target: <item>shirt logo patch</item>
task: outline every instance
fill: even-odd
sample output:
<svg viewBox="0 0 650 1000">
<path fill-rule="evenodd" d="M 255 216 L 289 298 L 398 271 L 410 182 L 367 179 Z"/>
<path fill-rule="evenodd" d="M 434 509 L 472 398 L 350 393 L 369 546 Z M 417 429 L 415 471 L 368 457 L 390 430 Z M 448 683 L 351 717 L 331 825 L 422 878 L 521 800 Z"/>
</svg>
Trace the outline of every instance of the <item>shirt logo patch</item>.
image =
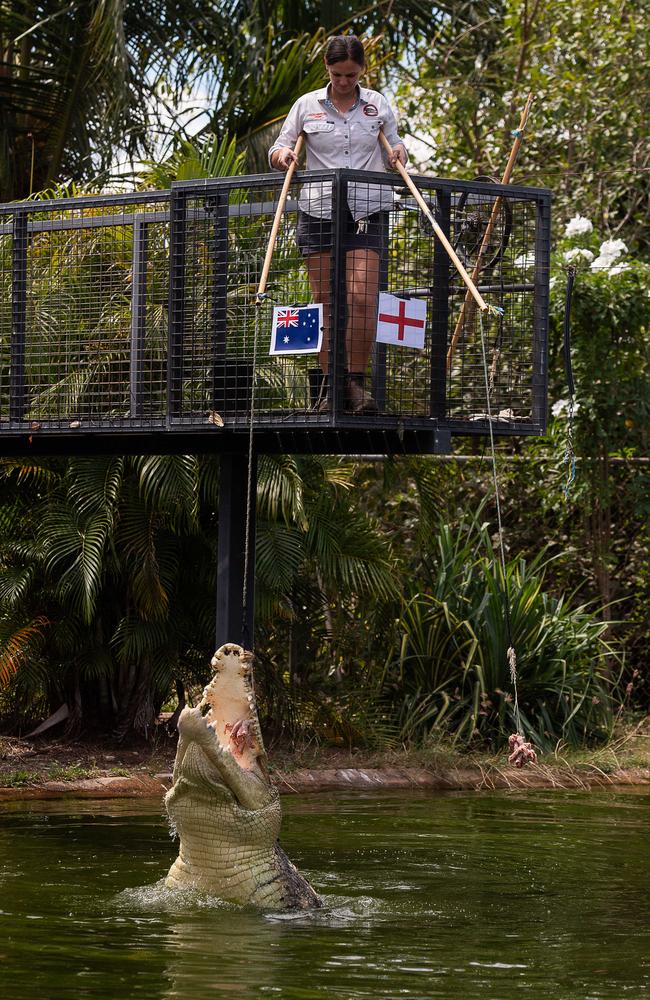
<svg viewBox="0 0 650 1000">
<path fill-rule="evenodd" d="M 326 117 L 326 112 L 314 112 L 307 115 L 306 120 L 322 119 Z"/>
<path fill-rule="evenodd" d="M 363 111 L 364 115 L 370 117 L 375 117 L 378 115 L 378 111 L 377 107 L 373 104 L 368 103 L 364 106 Z"/>
</svg>

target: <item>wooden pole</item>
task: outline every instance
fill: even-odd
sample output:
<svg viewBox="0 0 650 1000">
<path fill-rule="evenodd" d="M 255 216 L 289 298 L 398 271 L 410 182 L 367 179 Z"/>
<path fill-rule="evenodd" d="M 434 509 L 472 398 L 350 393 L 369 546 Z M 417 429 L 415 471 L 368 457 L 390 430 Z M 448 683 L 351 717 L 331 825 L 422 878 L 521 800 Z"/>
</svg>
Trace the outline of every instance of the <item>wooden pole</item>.
<svg viewBox="0 0 650 1000">
<path fill-rule="evenodd" d="M 294 159 L 287 170 L 279 198 L 268 243 L 260 280 L 258 286 L 256 300 L 257 305 L 261 304 L 266 287 L 276 240 L 290 185 L 298 162 Z M 298 158 L 303 142 L 302 132 L 298 137 L 294 149 L 294 153 Z"/>
<path fill-rule="evenodd" d="M 506 167 L 501 180 L 502 185 L 508 184 L 523 140 L 523 135 L 527 122 L 534 94 L 530 93 L 520 119 L 519 126 L 515 133 L 515 138 Z M 454 331 L 447 355 L 447 372 L 451 371 L 454 353 L 464 325 L 471 322 L 473 311 L 473 303 L 468 292 L 464 300 Z M 487 226 L 482 240 L 477 259 L 472 272 L 472 281 L 477 282 L 482 263 L 482 259 L 489 244 L 489 241 L 501 208 L 502 199 L 499 195 L 495 200 Z"/>
<path fill-rule="evenodd" d="M 402 164 L 397 160 L 396 167 L 419 206 L 432 226 L 436 234 L 456 268 L 468 289 L 468 295 L 472 296 L 482 312 L 488 310 L 488 305 L 478 291 L 473 281 L 455 252 L 445 234 L 437 222 L 414 182 Z M 392 155 L 392 147 L 381 130 L 379 136 L 382 143 L 388 153 Z"/>
</svg>

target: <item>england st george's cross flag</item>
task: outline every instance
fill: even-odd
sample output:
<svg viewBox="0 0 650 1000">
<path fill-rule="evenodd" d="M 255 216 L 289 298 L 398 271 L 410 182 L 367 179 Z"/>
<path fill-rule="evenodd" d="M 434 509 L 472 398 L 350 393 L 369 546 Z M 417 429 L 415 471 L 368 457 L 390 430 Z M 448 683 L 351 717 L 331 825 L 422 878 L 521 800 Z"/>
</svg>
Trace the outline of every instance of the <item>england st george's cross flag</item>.
<svg viewBox="0 0 650 1000">
<path fill-rule="evenodd" d="M 391 344 L 423 350 L 425 337 L 427 304 L 426 300 L 414 298 L 403 298 L 384 292 L 380 291 L 376 340 L 381 343 Z"/>
<path fill-rule="evenodd" d="M 273 320 L 270 355 L 319 353 L 322 342 L 323 312 L 323 304 L 311 304 L 303 307 L 276 306 L 273 311 Z"/>
</svg>

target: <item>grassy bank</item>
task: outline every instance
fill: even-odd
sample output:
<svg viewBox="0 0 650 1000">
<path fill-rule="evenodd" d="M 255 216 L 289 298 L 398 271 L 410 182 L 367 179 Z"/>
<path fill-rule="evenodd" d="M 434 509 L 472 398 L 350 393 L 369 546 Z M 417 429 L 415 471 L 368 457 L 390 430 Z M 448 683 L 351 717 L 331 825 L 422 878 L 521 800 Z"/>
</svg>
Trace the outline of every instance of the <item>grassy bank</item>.
<svg viewBox="0 0 650 1000">
<path fill-rule="evenodd" d="M 108 778 L 162 778 L 171 772 L 175 751 L 175 738 L 161 736 L 152 743 L 127 746 L 102 742 L 30 741 L 0 736 L 0 789 L 34 789 L 50 782 L 70 784 Z M 291 782 L 291 775 L 359 770 L 396 774 L 416 771 L 433 775 L 459 773 L 483 775 L 489 787 L 491 776 L 498 775 L 501 783 L 512 777 L 514 786 L 521 786 L 522 774 L 509 765 L 505 746 L 497 752 L 460 752 L 450 745 L 437 744 L 415 749 L 376 753 L 364 749 L 324 746 L 313 743 L 299 747 L 275 747 L 270 754 L 272 769 L 281 782 Z M 532 784 L 541 782 L 577 785 L 595 775 L 601 775 L 603 779 L 650 770 L 650 717 L 620 725 L 611 742 L 597 748 L 576 750 L 559 744 L 552 753 L 540 754 L 538 764 L 530 766 L 522 773 L 536 777 Z"/>
</svg>

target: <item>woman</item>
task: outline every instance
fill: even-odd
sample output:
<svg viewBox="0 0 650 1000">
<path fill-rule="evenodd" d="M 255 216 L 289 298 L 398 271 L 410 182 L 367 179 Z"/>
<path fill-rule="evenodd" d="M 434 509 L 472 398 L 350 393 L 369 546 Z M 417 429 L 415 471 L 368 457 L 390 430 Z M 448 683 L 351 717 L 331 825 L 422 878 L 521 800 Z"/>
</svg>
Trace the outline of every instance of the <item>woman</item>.
<svg viewBox="0 0 650 1000">
<path fill-rule="evenodd" d="M 383 171 L 398 161 L 407 164 L 406 150 L 398 135 L 394 113 L 383 94 L 358 86 L 366 66 L 363 44 L 354 36 L 337 36 L 328 41 L 324 59 L 329 82 L 325 88 L 304 95 L 292 107 L 277 139 L 269 151 L 269 162 L 273 168 L 286 171 L 296 158 L 293 149 L 300 133 L 304 133 L 307 152 L 307 170 L 346 167 L 360 170 Z M 349 183 L 343 243 L 346 257 L 347 312 L 345 405 L 348 411 L 358 414 L 377 413 L 376 403 L 363 384 L 375 335 L 381 256 L 387 245 L 388 210 L 392 204 L 392 188 L 379 185 Z M 329 410 L 328 386 L 332 226 L 331 183 L 305 184 L 300 197 L 297 235 L 299 251 L 305 257 L 314 301 L 323 303 L 324 329 L 320 363 L 324 376 L 324 391 L 318 407 L 321 412 Z M 380 128 L 392 146 L 392 155 L 385 159 L 379 140 Z"/>
</svg>

